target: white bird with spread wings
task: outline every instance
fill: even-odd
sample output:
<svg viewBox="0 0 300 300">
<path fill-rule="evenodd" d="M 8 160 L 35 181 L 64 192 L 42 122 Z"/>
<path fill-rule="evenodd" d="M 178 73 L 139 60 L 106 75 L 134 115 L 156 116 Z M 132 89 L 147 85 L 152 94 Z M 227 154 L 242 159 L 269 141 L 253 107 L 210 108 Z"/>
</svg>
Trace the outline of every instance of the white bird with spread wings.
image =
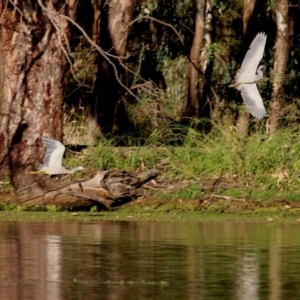
<svg viewBox="0 0 300 300">
<path fill-rule="evenodd" d="M 235 83 L 229 86 L 234 87 L 240 91 L 244 102 L 246 106 L 254 117 L 261 119 L 266 115 L 266 111 L 263 102 L 262 98 L 259 93 L 256 83 L 259 80 L 263 77 L 262 66 L 258 66 L 263 56 L 267 37 L 265 33 L 258 33 L 252 42 L 249 49 L 246 54 L 240 69 L 237 73 L 235 77 Z"/>
<path fill-rule="evenodd" d="M 29 172 L 32 174 L 47 174 L 51 175 L 64 174 L 72 174 L 78 170 L 80 170 L 84 169 L 83 167 L 79 166 L 70 170 L 62 166 L 62 160 L 65 149 L 65 146 L 61 143 L 59 141 L 43 137 L 42 140 L 46 147 L 47 148 L 43 163 L 45 164 L 40 164 L 37 171 Z"/>
</svg>

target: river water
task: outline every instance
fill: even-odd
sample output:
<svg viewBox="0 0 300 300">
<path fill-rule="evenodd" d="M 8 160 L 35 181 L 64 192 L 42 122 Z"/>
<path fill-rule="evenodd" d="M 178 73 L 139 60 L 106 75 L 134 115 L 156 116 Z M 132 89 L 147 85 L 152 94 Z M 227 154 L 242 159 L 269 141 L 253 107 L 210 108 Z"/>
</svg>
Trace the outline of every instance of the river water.
<svg viewBox="0 0 300 300">
<path fill-rule="evenodd" d="M 101 222 L 7 222 L 1 221 L 0 226 L 0 300 L 87 299 L 135 300 L 146 299 L 236 299 L 245 300 L 268 299 L 300 299 L 300 224 L 290 224 L 222 222 L 120 222 L 105 221 Z"/>
</svg>

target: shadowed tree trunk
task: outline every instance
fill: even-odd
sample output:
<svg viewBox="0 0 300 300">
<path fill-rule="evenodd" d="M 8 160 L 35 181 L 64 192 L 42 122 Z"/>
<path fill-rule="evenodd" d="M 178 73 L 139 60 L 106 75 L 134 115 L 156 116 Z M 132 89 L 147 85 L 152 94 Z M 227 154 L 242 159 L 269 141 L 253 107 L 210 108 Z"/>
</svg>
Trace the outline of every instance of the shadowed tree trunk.
<svg viewBox="0 0 300 300">
<path fill-rule="evenodd" d="M 289 37 L 290 39 L 289 30 L 288 5 L 288 0 L 277 0 L 276 3 L 275 10 L 277 22 L 277 32 L 275 46 L 275 56 L 274 69 L 273 88 L 271 97 L 270 112 L 270 117 L 268 121 L 267 128 L 271 135 L 276 131 L 280 124 L 280 119 L 282 115 L 282 111 L 284 99 L 284 91 L 285 73 L 287 69 L 288 60 L 289 58 L 290 48 Z"/>
<path fill-rule="evenodd" d="M 93 89 L 91 112 L 92 116 L 96 119 L 101 129 L 102 133 L 106 134 L 110 134 L 116 129 L 114 128 L 123 117 L 118 114 L 119 111 L 126 112 L 118 107 L 123 105 L 121 99 L 124 90 L 121 88 L 119 80 L 122 80 L 122 67 L 120 67 L 119 62 L 122 62 L 126 54 L 127 36 L 128 38 L 130 24 L 135 6 L 136 0 L 114 0 L 110 1 L 109 5 L 103 0 L 94 0 L 95 18 L 94 24 L 100 24 L 100 30 L 95 33 L 98 28 L 94 26 L 93 38 L 96 43 L 97 38 L 102 49 L 117 56 L 117 58 L 110 57 L 110 62 L 102 56 L 98 56 L 97 62 L 98 70 Z M 112 64 L 115 64 L 115 70 Z M 116 127 L 122 127 L 122 123 L 121 125 Z"/>
<path fill-rule="evenodd" d="M 98 111 L 97 103 L 95 100 L 95 93 L 87 100 L 86 106 L 89 108 L 89 113 L 87 117 L 87 123 L 89 130 L 89 137 L 92 141 L 100 134 L 98 123 L 98 117 L 97 119 Z M 92 40 L 96 45 L 100 45 L 101 17 L 103 12 L 104 0 L 91 0 L 92 5 L 94 12 L 93 11 L 94 20 L 93 18 L 92 36 Z M 99 67 L 100 53 L 96 52 L 93 57 L 93 61 L 91 63 L 96 67 L 95 73 L 99 75 Z M 94 75 L 92 83 L 92 90 L 95 91 L 96 81 L 97 83 L 97 77 Z"/>
<path fill-rule="evenodd" d="M 94 16 L 92 34 L 92 41 L 98 45 L 100 41 L 100 28 L 101 20 L 101 11 L 103 8 L 103 1 L 99 0 L 92 0 L 92 4 L 94 11 Z"/>
<path fill-rule="evenodd" d="M 203 45 L 204 30 L 205 22 L 205 12 L 206 0 L 197 0 L 196 8 L 195 23 L 195 31 L 190 53 L 190 60 L 187 65 L 187 79 L 185 97 L 183 105 L 183 112 L 182 116 L 183 120 L 192 116 L 200 117 L 200 106 L 201 100 L 199 90 L 199 81 L 202 80 L 203 82 L 203 75 L 200 71 L 199 65 L 200 57 L 200 52 Z"/>
<path fill-rule="evenodd" d="M 248 29 L 257 1 L 258 0 L 244 0 L 243 17 L 243 37 L 245 38 L 248 33 Z M 250 119 L 250 114 L 248 110 L 244 109 L 240 111 L 239 110 L 237 119 L 236 124 L 237 136 L 242 137 L 246 136 Z"/>
<path fill-rule="evenodd" d="M 34 177 L 27 173 L 41 161 L 43 152 L 40 142 L 40 136 L 46 136 L 61 140 L 63 135 L 62 128 L 62 112 L 61 107 L 63 98 L 62 83 L 68 49 L 68 40 L 70 29 L 68 22 L 59 16 L 59 12 L 73 18 L 77 7 L 77 0 L 68 0 L 61 4 L 56 1 L 14 1 L 14 5 L 9 1 L 0 1 L 0 37 L 1 61 L 0 66 L 2 77 L 1 83 L 0 106 L 1 117 L 0 122 L 0 177 L 7 175 L 11 177 L 12 182 L 17 189 L 34 184 Z"/>
<path fill-rule="evenodd" d="M 247 36 L 246 35 L 248 31 L 249 24 L 253 14 L 257 1 L 258 0 L 244 0 L 243 17 L 243 36 Z"/>
</svg>

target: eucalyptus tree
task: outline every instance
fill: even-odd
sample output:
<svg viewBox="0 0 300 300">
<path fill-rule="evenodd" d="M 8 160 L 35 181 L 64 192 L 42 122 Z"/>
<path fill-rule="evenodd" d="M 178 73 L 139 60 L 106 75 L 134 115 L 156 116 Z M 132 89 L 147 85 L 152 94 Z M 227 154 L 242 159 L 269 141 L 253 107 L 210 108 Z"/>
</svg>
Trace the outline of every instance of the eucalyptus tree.
<svg viewBox="0 0 300 300">
<path fill-rule="evenodd" d="M 0 4 L 0 56 L 1 60 L 0 69 L 0 114 L 0 177 L 10 176 L 13 184 L 17 188 L 29 187 L 39 188 L 35 182 L 35 178 L 29 174 L 38 164 L 42 160 L 43 152 L 41 137 L 44 136 L 58 140 L 63 140 L 63 119 L 62 106 L 64 99 L 65 75 L 67 70 L 72 74 L 73 80 L 77 82 L 79 86 L 87 86 L 77 75 L 74 64 L 74 40 L 85 40 L 90 46 L 90 51 L 99 53 L 95 62 L 97 69 L 94 82 L 90 87 L 96 103 L 100 102 L 94 116 L 98 122 L 99 115 L 106 117 L 106 126 L 111 126 L 119 99 L 112 99 L 110 92 L 119 96 L 118 92 L 119 86 L 127 89 L 120 79 L 120 72 L 117 65 L 125 55 L 125 50 L 128 32 L 135 0 L 113 0 L 109 2 L 102 0 L 81 1 L 77 0 L 56 1 L 52 0 L 2 0 Z M 91 18 L 82 24 L 77 23 L 79 5 L 88 5 L 92 9 Z M 85 30 L 89 25 L 93 25 L 90 31 Z"/>
<path fill-rule="evenodd" d="M 10 0 L 0 1 L 0 43 L 1 59 L 0 70 L 1 74 L 0 125 L 0 171 L 1 177 L 6 175 L 11 177 L 12 183 L 18 188 L 29 186 L 34 186 L 34 179 L 29 173 L 42 157 L 42 148 L 37 145 L 42 135 L 61 140 L 63 135 L 62 119 L 63 85 L 63 78 L 66 65 L 69 59 L 69 52 L 70 24 L 66 18 L 74 19 L 77 10 L 78 0 L 55 1 L 47 0 L 16 1 Z"/>
<path fill-rule="evenodd" d="M 272 134 L 277 130 L 280 124 L 280 120 L 283 115 L 284 99 L 285 93 L 284 91 L 286 78 L 285 74 L 287 70 L 289 57 L 291 48 L 291 39 L 293 35 L 293 31 L 294 29 L 292 25 L 289 21 L 289 8 L 287 0 L 277 0 L 274 8 L 276 16 L 276 21 L 277 29 L 276 34 L 275 49 L 275 53 L 273 73 L 273 82 L 271 99 L 270 110 L 270 117 L 267 126 L 268 131 Z"/>
</svg>

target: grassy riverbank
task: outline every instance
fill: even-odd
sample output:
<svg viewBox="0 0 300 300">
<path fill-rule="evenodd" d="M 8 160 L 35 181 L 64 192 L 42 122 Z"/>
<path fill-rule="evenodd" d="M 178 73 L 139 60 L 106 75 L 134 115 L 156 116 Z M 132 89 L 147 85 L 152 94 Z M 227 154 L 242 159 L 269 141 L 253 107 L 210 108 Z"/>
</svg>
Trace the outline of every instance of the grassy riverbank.
<svg viewBox="0 0 300 300">
<path fill-rule="evenodd" d="M 216 128 L 208 135 L 202 134 L 192 129 L 188 131 L 182 144 L 177 146 L 166 146 L 159 143 L 162 133 L 155 132 L 143 146 L 123 147 L 115 147 L 112 142 L 103 141 L 94 147 L 90 147 L 86 152 L 78 157 L 72 157 L 65 163 L 69 166 L 82 165 L 87 166 L 87 173 L 93 174 L 98 168 L 107 169 L 117 169 L 134 170 L 140 167 L 147 169 L 156 168 L 161 172 L 156 185 L 151 184 L 149 194 L 156 198 L 169 200 L 201 199 L 213 193 L 214 194 L 255 201 L 264 201 L 284 199 L 290 201 L 300 201 L 300 140 L 298 128 L 291 128 L 280 130 L 272 137 L 266 134 L 254 134 L 243 139 L 237 137 L 234 129 L 230 132 Z"/>
<path fill-rule="evenodd" d="M 95 222 L 104 221 L 135 221 L 176 222 L 180 221 L 184 222 L 235 221 L 254 222 L 279 223 L 300 223 L 300 209 L 286 208 L 283 206 L 275 206 L 267 208 L 244 209 L 244 210 L 228 207 L 224 210 L 219 205 L 214 205 L 207 209 L 198 210 L 192 210 L 190 205 L 188 209 L 185 205 L 181 206 L 173 204 L 163 205 L 158 208 L 148 203 L 142 207 L 134 205 L 130 207 L 123 207 L 117 210 L 97 212 L 75 212 L 31 211 L 10 210 L 0 211 L 0 221 L 22 221 L 35 222 L 46 221 L 50 222 L 71 221 Z"/>
<path fill-rule="evenodd" d="M 162 213 L 167 217 L 185 212 L 189 214 L 195 212 L 196 216 L 215 215 L 227 219 L 226 214 L 236 214 L 241 217 L 250 216 L 255 218 L 262 215 L 262 219 L 272 218 L 273 212 L 279 219 L 283 216 L 298 219 L 300 203 L 300 140 L 297 128 L 289 128 L 278 131 L 272 138 L 266 134 L 254 134 L 243 139 L 237 137 L 234 130 L 226 132 L 216 128 L 209 134 L 202 134 L 192 129 L 188 129 L 183 142 L 179 145 L 166 146 L 160 143 L 161 138 L 163 133 L 156 132 L 141 146 L 134 140 L 131 147 L 117 147 L 114 143 L 103 140 L 96 145 L 89 147 L 78 154 L 67 154 L 64 164 L 69 168 L 79 165 L 85 166 L 85 171 L 76 173 L 76 178 L 88 178 L 94 176 L 98 169 L 124 169 L 130 171 L 141 169 L 157 168 L 161 174 L 156 180 L 148 183 L 144 186 L 145 193 L 144 197 L 120 208 L 118 212 L 109 212 L 107 217 L 113 219 L 125 212 L 124 219 L 130 218 L 131 213 L 142 214 L 144 218 L 152 218 L 153 212 Z M 7 210 L 21 211 L 22 207 L 2 205 L 0 210 Z M 3 195 L 10 190 L 9 182 L 1 184 L 1 191 Z M 53 212 L 53 207 L 48 209 Z"/>
</svg>

